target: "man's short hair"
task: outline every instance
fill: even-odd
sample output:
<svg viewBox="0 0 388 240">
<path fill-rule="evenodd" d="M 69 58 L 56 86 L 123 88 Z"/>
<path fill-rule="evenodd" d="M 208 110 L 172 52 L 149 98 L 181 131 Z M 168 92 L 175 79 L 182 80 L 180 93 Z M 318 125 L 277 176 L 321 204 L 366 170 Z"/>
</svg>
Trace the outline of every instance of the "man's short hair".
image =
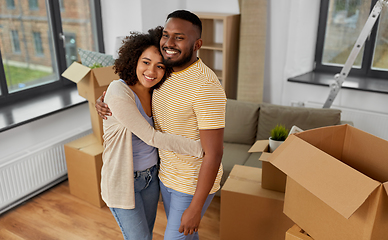
<svg viewBox="0 0 388 240">
<path fill-rule="evenodd" d="M 177 18 L 185 20 L 190 22 L 194 25 L 198 27 L 200 36 L 201 38 L 202 28 L 202 23 L 198 16 L 191 12 L 186 10 L 176 10 L 168 15 L 166 20 L 170 19 L 171 18 Z"/>
</svg>

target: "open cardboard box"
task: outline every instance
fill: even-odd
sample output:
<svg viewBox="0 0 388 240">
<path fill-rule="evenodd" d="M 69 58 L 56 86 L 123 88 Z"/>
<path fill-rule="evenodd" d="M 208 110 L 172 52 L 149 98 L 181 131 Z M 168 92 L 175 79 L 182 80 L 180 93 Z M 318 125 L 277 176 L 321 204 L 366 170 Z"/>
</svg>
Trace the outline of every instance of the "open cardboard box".
<svg viewBox="0 0 388 240">
<path fill-rule="evenodd" d="M 286 235 L 285 240 L 314 240 L 308 234 L 297 225 L 295 223 L 286 233 Z"/>
<path fill-rule="evenodd" d="M 251 153 L 254 152 L 261 152 L 259 160 L 262 161 L 262 178 L 261 180 L 262 184 L 262 188 L 281 192 L 285 192 L 286 181 L 286 177 L 287 177 L 284 173 L 274 166 L 268 161 L 268 157 L 272 154 L 269 151 L 269 140 L 259 140 L 247 151 Z"/>
<path fill-rule="evenodd" d="M 269 162 L 287 174 L 287 181 L 284 208 L 284 213 L 311 236 L 314 240 L 358 240 L 387 239 L 388 233 L 388 198 L 387 194 L 388 184 L 388 142 L 379 138 L 348 125 L 339 125 L 309 130 L 289 136 L 286 140 L 269 158 Z"/>
<path fill-rule="evenodd" d="M 102 136 L 103 134 L 102 119 L 99 117 L 95 108 L 95 104 L 98 97 L 102 95 L 103 91 L 105 91 L 112 80 L 121 79 L 118 75 L 114 73 L 114 70 L 112 66 L 106 67 L 96 68 L 92 69 L 77 62 L 73 62 L 62 74 L 62 76 L 76 83 L 79 95 L 83 97 L 88 100 L 89 104 L 89 108 L 93 132 L 101 144 L 103 143 Z"/>
<path fill-rule="evenodd" d="M 294 223 L 283 213 L 284 197 L 284 193 L 269 190 L 261 187 L 261 177 L 262 169 L 254 167 L 235 165 L 221 190 L 220 231 L 220 239 L 224 240 L 249 239 L 257 239 L 284 240 L 285 233 Z"/>
</svg>

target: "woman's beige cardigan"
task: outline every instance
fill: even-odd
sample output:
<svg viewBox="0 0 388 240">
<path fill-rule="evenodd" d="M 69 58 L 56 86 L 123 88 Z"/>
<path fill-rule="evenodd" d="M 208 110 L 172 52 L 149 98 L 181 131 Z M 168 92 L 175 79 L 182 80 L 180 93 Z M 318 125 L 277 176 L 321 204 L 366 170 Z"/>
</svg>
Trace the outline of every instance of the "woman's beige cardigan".
<svg viewBox="0 0 388 240">
<path fill-rule="evenodd" d="M 162 149 L 199 157 L 202 157 L 203 154 L 200 142 L 181 136 L 158 132 L 147 122 L 138 110 L 135 101 L 135 96 L 129 87 L 124 83 L 118 80 L 114 80 L 108 87 L 105 97 L 104 102 L 107 103 L 113 115 L 108 117 L 108 119 L 103 121 L 104 139 L 103 165 L 101 173 L 101 191 L 102 197 L 108 207 L 131 209 L 135 208 L 134 181 L 133 161 L 132 148 L 132 133 L 134 134 L 147 144 Z"/>
</svg>

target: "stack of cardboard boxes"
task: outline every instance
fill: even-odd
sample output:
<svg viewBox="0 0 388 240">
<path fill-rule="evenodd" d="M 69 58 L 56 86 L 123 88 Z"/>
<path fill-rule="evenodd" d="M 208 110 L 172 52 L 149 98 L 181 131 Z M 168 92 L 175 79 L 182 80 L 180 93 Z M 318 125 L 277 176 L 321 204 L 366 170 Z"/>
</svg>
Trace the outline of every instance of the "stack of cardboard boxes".
<svg viewBox="0 0 388 240">
<path fill-rule="evenodd" d="M 96 99 L 103 93 L 112 80 L 120 79 L 115 73 L 112 67 L 105 67 L 92 69 L 74 61 L 62 75 L 66 78 L 76 83 L 78 89 L 79 95 L 88 100 L 89 108 L 91 119 L 93 133 L 89 135 L 64 145 L 67 165 L 70 193 L 98 207 L 106 205 L 101 198 L 100 189 L 100 174 L 102 165 L 103 139 L 103 130 L 102 119 L 99 117 L 95 108 Z"/>
<path fill-rule="evenodd" d="M 248 166 L 235 165 L 232 170 L 221 191 L 220 235 L 220 239 L 224 240 L 233 239 L 261 239 L 284 240 L 285 232 L 294 224 L 283 212 L 284 199 L 285 195 L 286 175 L 267 161 L 267 158 L 272 154 L 268 152 L 268 140 L 258 140 L 251 148 L 248 152 L 262 152 L 259 161 L 262 161 L 262 169 Z"/>
</svg>

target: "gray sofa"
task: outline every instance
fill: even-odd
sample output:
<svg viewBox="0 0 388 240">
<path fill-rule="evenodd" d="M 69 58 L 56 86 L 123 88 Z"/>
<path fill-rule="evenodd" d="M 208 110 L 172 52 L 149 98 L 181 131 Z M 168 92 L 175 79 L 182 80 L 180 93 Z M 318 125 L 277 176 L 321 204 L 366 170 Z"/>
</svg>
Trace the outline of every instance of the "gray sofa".
<svg viewBox="0 0 388 240">
<path fill-rule="evenodd" d="M 258 160 L 261 153 L 247 153 L 251 146 L 258 140 L 264 140 L 270 138 L 270 130 L 278 124 L 283 124 L 289 129 L 294 125 L 304 130 L 320 127 L 347 123 L 352 124 L 351 122 L 347 122 L 341 121 L 341 111 L 337 109 L 322 109 L 299 107 L 283 106 L 264 103 L 258 104 L 228 99 L 226 106 L 226 124 L 224 134 L 224 152 L 222 161 L 224 172 L 221 182 L 222 186 L 228 177 L 230 172 L 235 164 L 257 167 L 261 167 L 261 162 Z"/>
</svg>

